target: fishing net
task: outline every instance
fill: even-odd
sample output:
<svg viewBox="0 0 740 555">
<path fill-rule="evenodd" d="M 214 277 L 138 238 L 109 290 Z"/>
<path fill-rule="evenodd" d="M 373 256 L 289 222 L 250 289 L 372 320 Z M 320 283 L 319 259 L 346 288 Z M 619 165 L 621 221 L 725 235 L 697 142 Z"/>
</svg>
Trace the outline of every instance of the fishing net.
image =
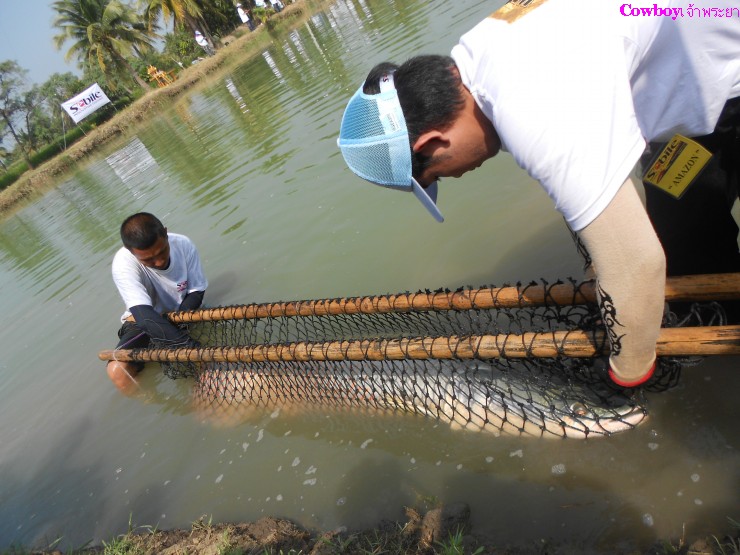
<svg viewBox="0 0 740 555">
<path fill-rule="evenodd" d="M 170 315 L 199 345 L 185 348 L 170 344 L 153 344 L 150 348 L 131 351 L 131 360 L 158 360 L 169 378 L 194 377 L 196 403 L 203 411 L 235 412 L 295 405 L 338 409 L 412 412 L 437 419 L 453 427 L 502 434 L 559 437 L 602 436 L 634 428 L 648 416 L 643 391 L 668 389 L 677 383 L 682 367 L 697 361 L 687 357 L 660 358 L 654 378 L 641 390 L 628 390 L 612 385 L 607 376 L 605 351 L 606 341 L 590 282 L 580 283 L 571 280 L 504 287 L 464 288 L 455 291 L 441 290 L 386 296 L 224 307 Z M 723 325 L 723 309 L 715 303 L 694 304 L 680 317 L 666 310 L 664 327 Z"/>
</svg>

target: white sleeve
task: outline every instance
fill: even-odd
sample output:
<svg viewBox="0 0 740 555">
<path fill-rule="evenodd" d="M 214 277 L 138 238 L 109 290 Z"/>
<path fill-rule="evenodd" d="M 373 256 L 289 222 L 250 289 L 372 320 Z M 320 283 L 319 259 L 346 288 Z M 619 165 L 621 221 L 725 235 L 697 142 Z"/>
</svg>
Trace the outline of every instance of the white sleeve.
<svg viewBox="0 0 740 555">
<path fill-rule="evenodd" d="M 114 257 L 112 268 L 112 272 L 113 280 L 125 305 L 127 310 L 134 306 L 143 305 L 153 306 L 153 300 L 146 285 L 149 279 L 130 253 L 124 249 L 120 249 Z"/>
<path fill-rule="evenodd" d="M 208 282 L 203 271 L 199 254 L 197 249 L 191 241 L 189 243 L 190 247 L 187 259 L 188 289 L 186 293 L 191 293 L 197 291 L 205 291 L 208 286 Z"/>
</svg>

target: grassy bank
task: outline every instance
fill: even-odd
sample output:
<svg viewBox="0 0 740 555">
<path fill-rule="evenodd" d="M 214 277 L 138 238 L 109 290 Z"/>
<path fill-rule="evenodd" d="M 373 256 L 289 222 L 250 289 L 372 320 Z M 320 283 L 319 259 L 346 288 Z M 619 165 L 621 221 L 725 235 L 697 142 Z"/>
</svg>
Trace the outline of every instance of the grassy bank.
<svg viewBox="0 0 740 555">
<path fill-rule="evenodd" d="M 362 555 L 386 554 L 391 555 L 591 555 L 601 554 L 618 555 L 738 555 L 740 551 L 740 524 L 733 522 L 735 534 L 723 537 L 713 535 L 699 539 L 679 538 L 659 540 L 645 550 L 630 545 L 632 538 L 624 537 L 619 546 L 605 546 L 601 548 L 574 542 L 551 542 L 545 539 L 534 539 L 520 546 L 498 546 L 494 539 L 478 536 L 471 532 L 469 524 L 470 512 L 466 504 L 459 503 L 446 506 L 438 506 L 423 513 L 418 509 L 406 508 L 406 522 L 383 521 L 374 529 L 352 532 L 341 530 L 312 533 L 297 526 L 288 520 L 266 517 L 251 523 L 215 524 L 206 516 L 193 523 L 190 530 L 159 531 L 149 526 L 133 527 L 129 522 L 129 531 L 100 545 L 60 550 L 63 538 L 45 549 L 29 550 L 19 547 L 0 552 L 4 555 L 87 555 L 95 554 L 116 555 Z"/>
<path fill-rule="evenodd" d="M 165 87 L 150 90 L 142 97 L 120 111 L 112 118 L 89 133 L 62 153 L 36 168 L 25 173 L 14 183 L 0 192 L 0 216 L 6 215 L 28 202 L 37 199 L 78 163 L 106 144 L 133 129 L 154 111 L 170 105 L 184 93 L 193 90 L 206 77 L 216 76 L 258 54 L 273 41 L 272 32 L 299 26 L 309 17 L 321 8 L 331 4 L 334 0 L 296 0 L 281 12 L 272 16 L 265 24 L 261 25 L 253 32 L 249 32 L 244 26 L 240 27 L 230 36 L 221 40 L 225 45 L 218 50 L 215 55 L 183 70 L 176 81 Z"/>
</svg>

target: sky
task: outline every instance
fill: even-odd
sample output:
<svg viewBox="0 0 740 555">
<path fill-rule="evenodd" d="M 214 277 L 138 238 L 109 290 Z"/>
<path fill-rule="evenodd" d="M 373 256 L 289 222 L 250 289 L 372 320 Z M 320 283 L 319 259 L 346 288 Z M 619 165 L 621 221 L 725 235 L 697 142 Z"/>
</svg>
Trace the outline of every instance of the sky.
<svg viewBox="0 0 740 555">
<path fill-rule="evenodd" d="M 64 54 L 71 44 L 66 42 L 60 51 L 56 50 L 51 38 L 58 32 L 51 27 L 56 13 L 52 8 L 52 0 L 0 0 L 0 61 L 13 60 L 28 71 L 27 76 L 28 84 L 42 84 L 54 73 L 70 72 L 80 75 L 74 60 L 68 63 L 64 62 Z"/>
</svg>

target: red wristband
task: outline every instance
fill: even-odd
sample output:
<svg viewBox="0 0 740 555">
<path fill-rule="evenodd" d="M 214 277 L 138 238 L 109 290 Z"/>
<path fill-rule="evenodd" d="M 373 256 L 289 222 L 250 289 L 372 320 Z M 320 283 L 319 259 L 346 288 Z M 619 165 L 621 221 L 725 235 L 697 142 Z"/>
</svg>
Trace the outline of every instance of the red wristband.
<svg viewBox="0 0 740 555">
<path fill-rule="evenodd" d="M 648 381 L 653 375 L 656 368 L 657 359 L 646 374 L 640 378 L 636 380 L 630 381 L 625 381 L 617 377 L 611 368 L 609 368 L 608 373 L 611 380 L 618 385 L 629 388 L 636 387 Z"/>
</svg>

